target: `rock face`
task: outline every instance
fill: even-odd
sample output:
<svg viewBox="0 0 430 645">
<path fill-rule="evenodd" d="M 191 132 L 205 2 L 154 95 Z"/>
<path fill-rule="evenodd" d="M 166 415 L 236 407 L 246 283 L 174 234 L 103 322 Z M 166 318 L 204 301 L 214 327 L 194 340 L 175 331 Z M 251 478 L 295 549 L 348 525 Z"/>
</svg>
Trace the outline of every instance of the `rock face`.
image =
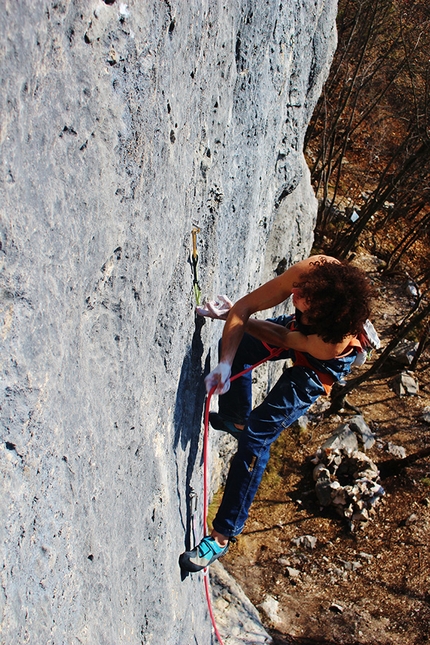
<svg viewBox="0 0 430 645">
<path fill-rule="evenodd" d="M 268 645 L 274 642 L 261 623 L 261 619 L 257 611 L 238 584 L 227 572 L 219 560 L 212 564 L 209 570 L 211 583 L 212 603 L 218 631 L 222 634 L 223 645 Z"/>
<path fill-rule="evenodd" d="M 335 42 L 335 0 L 294 0 L 288 3 L 212 0 L 121 2 L 96 0 L 6 1 L 0 20 L 3 47 L 1 63 L 1 257 L 4 268 L 0 298 L 2 317 L 1 521 L 3 558 L 0 598 L 3 643 L 208 645 L 212 637 L 200 574 L 182 579 L 176 559 L 190 540 L 190 488 L 198 491 L 198 514 L 202 508 L 201 423 L 204 398 L 203 373 L 214 363 L 222 323 L 204 324 L 195 320 L 190 254 L 192 226 L 198 224 L 199 277 L 204 296 L 227 293 L 234 299 L 273 275 L 280 261 L 285 266 L 309 253 L 316 207 L 302 153 L 303 135 L 327 73 Z"/>
</svg>

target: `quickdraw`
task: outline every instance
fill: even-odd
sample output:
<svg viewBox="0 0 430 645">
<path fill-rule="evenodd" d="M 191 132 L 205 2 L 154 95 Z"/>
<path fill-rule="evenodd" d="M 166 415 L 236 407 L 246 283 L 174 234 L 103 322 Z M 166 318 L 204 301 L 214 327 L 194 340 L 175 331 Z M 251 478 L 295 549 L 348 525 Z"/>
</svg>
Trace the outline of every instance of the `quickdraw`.
<svg viewBox="0 0 430 645">
<path fill-rule="evenodd" d="M 197 264 L 198 264 L 197 241 L 197 235 L 200 231 L 200 227 L 194 226 L 192 230 L 192 257 L 193 279 L 193 287 L 195 299 L 198 306 L 200 305 L 201 297 L 201 290 L 198 279 Z"/>
</svg>

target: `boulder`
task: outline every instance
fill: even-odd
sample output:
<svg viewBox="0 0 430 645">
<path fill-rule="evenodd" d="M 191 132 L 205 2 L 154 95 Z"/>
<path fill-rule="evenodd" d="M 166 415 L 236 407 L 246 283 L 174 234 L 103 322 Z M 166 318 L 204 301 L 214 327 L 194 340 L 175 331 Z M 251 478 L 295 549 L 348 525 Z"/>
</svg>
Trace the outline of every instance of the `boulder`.
<svg viewBox="0 0 430 645">
<path fill-rule="evenodd" d="M 419 385 L 417 380 L 413 377 L 411 373 L 407 372 L 403 372 L 392 380 L 390 384 L 395 393 L 399 396 L 410 396 L 417 395 L 419 391 Z"/>
</svg>

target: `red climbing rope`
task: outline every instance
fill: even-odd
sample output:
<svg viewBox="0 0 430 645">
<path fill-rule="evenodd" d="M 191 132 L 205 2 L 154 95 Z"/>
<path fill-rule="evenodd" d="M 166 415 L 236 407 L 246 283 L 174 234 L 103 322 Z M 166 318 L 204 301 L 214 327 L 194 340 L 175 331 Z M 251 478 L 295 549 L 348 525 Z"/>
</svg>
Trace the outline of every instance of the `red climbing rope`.
<svg viewBox="0 0 430 645">
<path fill-rule="evenodd" d="M 208 452 L 209 422 L 210 402 L 216 387 L 215 385 L 208 394 L 205 405 L 204 424 L 203 453 L 203 486 L 204 490 L 203 511 L 203 525 L 205 533 L 208 529 L 207 525 L 208 505 Z M 209 578 L 207 567 L 204 571 L 204 581 L 206 597 L 210 616 L 215 633 L 220 645 L 224 645 L 218 630 L 213 612 L 209 586 Z M 284 351 L 284 348 L 270 347 L 264 343 L 270 353 L 267 357 L 230 378 L 230 382 L 235 380 Z"/>
</svg>

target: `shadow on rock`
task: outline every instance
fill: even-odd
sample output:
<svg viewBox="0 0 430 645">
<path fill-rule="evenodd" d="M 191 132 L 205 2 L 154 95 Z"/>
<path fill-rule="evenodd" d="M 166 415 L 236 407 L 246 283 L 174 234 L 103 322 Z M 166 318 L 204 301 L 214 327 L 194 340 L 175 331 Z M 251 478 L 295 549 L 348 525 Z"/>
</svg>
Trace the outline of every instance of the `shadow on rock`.
<svg viewBox="0 0 430 645">
<path fill-rule="evenodd" d="M 199 445 L 199 439 L 202 429 L 202 417 L 206 393 L 204 381 L 204 376 L 209 372 L 210 354 L 206 357 L 202 368 L 202 359 L 204 349 L 200 331 L 205 323 L 204 318 L 196 317 L 195 329 L 190 347 L 183 361 L 178 388 L 175 404 L 174 419 L 175 434 L 174 439 L 174 446 L 175 452 L 179 445 L 184 452 L 188 449 L 188 459 L 186 473 L 185 491 L 182 482 L 181 475 L 177 472 L 178 494 L 181 498 L 184 491 L 187 499 L 187 517 L 182 519 L 183 524 L 186 535 L 186 549 L 190 548 L 190 542 L 192 526 L 192 516 L 194 500 L 191 482 L 196 463 Z"/>
</svg>

